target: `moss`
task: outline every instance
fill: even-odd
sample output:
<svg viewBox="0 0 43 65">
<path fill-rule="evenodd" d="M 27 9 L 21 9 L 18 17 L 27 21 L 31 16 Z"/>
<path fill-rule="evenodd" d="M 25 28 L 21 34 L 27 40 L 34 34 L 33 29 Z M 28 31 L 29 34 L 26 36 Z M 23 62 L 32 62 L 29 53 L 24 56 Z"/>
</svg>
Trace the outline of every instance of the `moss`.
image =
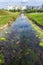
<svg viewBox="0 0 43 65">
<path fill-rule="evenodd" d="M 4 63 L 4 55 L 2 54 L 0 54 L 0 64 Z"/>
<path fill-rule="evenodd" d="M 6 38 L 4 37 L 0 37 L 0 41 L 6 41 Z"/>
<path fill-rule="evenodd" d="M 43 47 L 43 42 L 39 42 L 41 43 L 38 45 Z"/>
</svg>

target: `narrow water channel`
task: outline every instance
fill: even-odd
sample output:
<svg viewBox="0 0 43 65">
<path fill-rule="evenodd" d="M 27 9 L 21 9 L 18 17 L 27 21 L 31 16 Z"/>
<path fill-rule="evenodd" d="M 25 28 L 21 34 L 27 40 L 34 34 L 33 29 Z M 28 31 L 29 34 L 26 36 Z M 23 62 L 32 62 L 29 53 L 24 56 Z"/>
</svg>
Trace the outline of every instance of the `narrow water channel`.
<svg viewBox="0 0 43 65">
<path fill-rule="evenodd" d="M 37 63 L 39 63 L 39 62 L 42 64 L 42 61 L 40 60 L 40 57 L 38 56 L 38 53 L 40 55 L 40 53 L 42 53 L 42 51 L 43 49 L 39 47 L 40 40 L 38 36 L 36 37 L 36 35 L 38 35 L 38 33 L 34 30 L 34 28 L 32 27 L 31 23 L 27 20 L 27 18 L 24 16 L 24 14 L 21 14 L 21 16 L 16 21 L 11 24 L 11 26 L 7 27 L 1 31 L 0 31 L 0 37 L 5 37 L 6 39 L 5 41 L 0 41 L 0 49 L 2 49 L 2 51 L 0 53 L 4 55 L 4 59 L 5 59 L 5 65 L 12 65 L 13 64 L 13 60 L 15 62 L 14 65 L 19 65 L 22 64 L 22 65 L 28 65 L 30 61 L 30 65 L 33 63 L 33 65 L 36 65 L 35 62 Z M 38 57 L 39 61 L 37 60 Z M 25 62 L 25 64 L 22 63 Z M 34 61 L 35 59 L 36 61 Z M 17 64 L 15 64 L 16 62 Z M 41 51 L 39 52 L 39 51 Z M 31 53 L 29 54 L 29 53 Z M 35 57 L 35 56 L 37 56 Z M 15 60 L 17 60 L 15 61 Z M 23 58 L 24 57 L 24 58 Z M 26 62 L 25 61 L 26 61 Z M 37 62 L 36 61 L 37 61 Z M 11 63 L 11 64 L 10 64 Z M 38 65 L 39 65 L 39 64 Z"/>
</svg>

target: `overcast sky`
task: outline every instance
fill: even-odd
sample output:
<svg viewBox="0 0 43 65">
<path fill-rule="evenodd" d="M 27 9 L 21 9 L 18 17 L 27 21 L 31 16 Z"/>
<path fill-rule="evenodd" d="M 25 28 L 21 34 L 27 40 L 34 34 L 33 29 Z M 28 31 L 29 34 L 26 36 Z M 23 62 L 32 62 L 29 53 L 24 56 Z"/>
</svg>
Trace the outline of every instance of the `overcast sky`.
<svg viewBox="0 0 43 65">
<path fill-rule="evenodd" d="M 42 5 L 43 4 L 43 0 L 0 0 L 0 8 L 7 8 L 8 5 L 14 5 L 18 4 L 19 5 L 28 4 L 30 6 L 36 5 L 34 6 L 38 5 Z"/>
</svg>

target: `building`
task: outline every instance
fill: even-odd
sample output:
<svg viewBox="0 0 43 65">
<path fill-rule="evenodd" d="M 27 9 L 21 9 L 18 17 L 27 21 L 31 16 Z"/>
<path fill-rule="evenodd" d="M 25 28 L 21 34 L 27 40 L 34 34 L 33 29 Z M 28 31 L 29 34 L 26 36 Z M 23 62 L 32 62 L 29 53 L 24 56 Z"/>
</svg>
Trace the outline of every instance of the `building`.
<svg viewBox="0 0 43 65">
<path fill-rule="evenodd" d="M 43 5 L 42 3 L 42 7 L 43 9 Z"/>
<path fill-rule="evenodd" d="M 27 9 L 27 6 L 23 5 L 25 6 L 21 6 L 21 10 L 23 10 Z"/>
<path fill-rule="evenodd" d="M 10 5 L 8 5 L 8 10 L 13 10 L 14 8 L 14 6 Z"/>
<path fill-rule="evenodd" d="M 18 9 L 22 10 L 27 9 L 27 6 L 23 5 L 24 6 L 14 5 L 16 6 L 9 5 L 8 8 L 8 10 L 14 10 L 12 9 L 18 10 Z"/>
<path fill-rule="evenodd" d="M 21 9 L 21 7 L 17 5 L 15 5 L 15 10 Z"/>
</svg>

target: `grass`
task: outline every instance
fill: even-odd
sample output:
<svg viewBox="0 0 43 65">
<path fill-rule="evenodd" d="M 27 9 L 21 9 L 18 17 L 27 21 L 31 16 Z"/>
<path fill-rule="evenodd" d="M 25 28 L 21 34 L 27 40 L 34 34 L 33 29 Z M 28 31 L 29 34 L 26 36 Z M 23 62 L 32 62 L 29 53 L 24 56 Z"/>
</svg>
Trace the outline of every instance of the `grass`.
<svg viewBox="0 0 43 65">
<path fill-rule="evenodd" d="M 3 54 L 0 54 L 0 64 L 3 64 L 4 62 L 4 58 Z"/>
<path fill-rule="evenodd" d="M 6 24 L 14 19 L 15 20 L 19 15 L 19 13 L 18 12 L 14 13 L 2 10 L 0 10 L 0 26 L 2 26 Z"/>
<path fill-rule="evenodd" d="M 43 30 L 42 30 L 38 27 L 35 25 L 33 25 L 34 28 L 39 34 L 35 36 L 39 36 L 40 40 L 39 46 L 41 46 L 42 48 L 43 44 L 43 40 L 42 42 L 43 38 Z"/>
<path fill-rule="evenodd" d="M 40 38 L 40 43 L 39 43 L 39 46 L 43 47 L 43 30 L 39 28 L 36 24 L 33 24 L 33 22 L 31 20 L 29 20 L 33 27 L 37 31 L 38 34 L 35 36 Z M 41 23 L 41 21 L 43 21 L 43 18 L 41 18 L 43 16 L 43 13 L 37 13 L 37 14 L 36 13 L 32 13 L 32 14 L 26 14 L 27 18 L 29 15 L 30 17 L 35 19 L 35 17 L 34 16 L 36 16 L 36 19 L 38 19 L 41 25 L 42 24 L 43 25 L 43 22 Z M 42 15 L 40 18 L 40 15 Z M 33 15 L 31 16 L 31 15 Z M 33 17 L 32 16 L 33 16 Z M 38 17 L 39 16 L 39 17 Z M 39 20 L 40 19 L 40 20 Z"/>
<path fill-rule="evenodd" d="M 37 24 L 39 24 L 43 26 L 43 13 L 31 13 L 26 15 L 28 16 L 37 22 Z"/>
</svg>

